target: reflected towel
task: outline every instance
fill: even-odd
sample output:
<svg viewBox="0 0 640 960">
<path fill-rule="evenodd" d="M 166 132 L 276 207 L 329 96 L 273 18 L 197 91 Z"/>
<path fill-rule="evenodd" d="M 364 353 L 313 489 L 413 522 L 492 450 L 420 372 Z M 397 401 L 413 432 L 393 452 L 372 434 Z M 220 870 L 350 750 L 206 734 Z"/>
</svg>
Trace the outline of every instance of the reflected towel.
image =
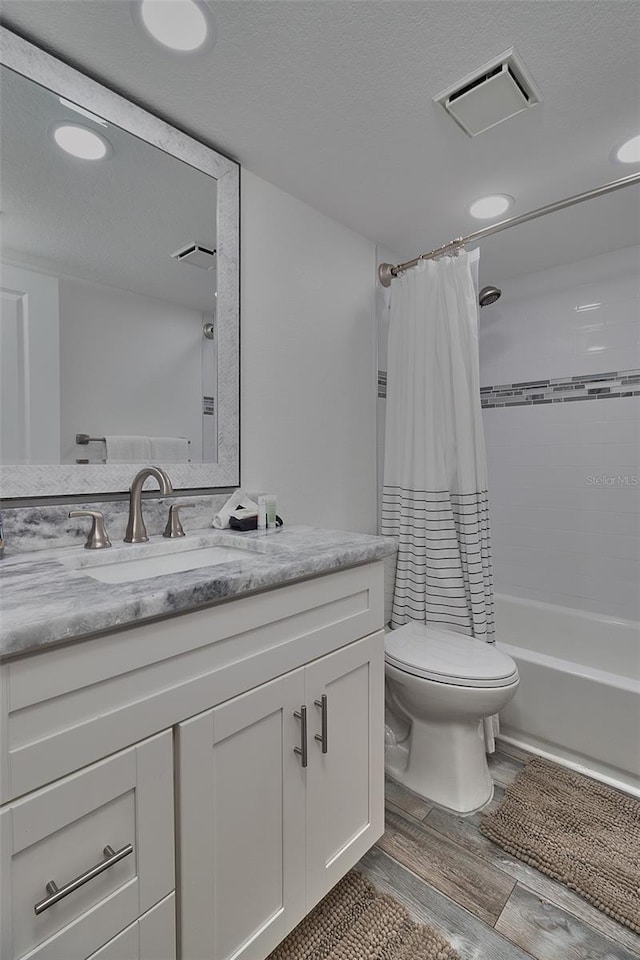
<svg viewBox="0 0 640 960">
<path fill-rule="evenodd" d="M 172 437 L 150 437 L 151 460 L 169 463 L 185 463 L 189 461 L 189 442 L 186 438 Z"/>
<path fill-rule="evenodd" d="M 492 755 L 496 750 L 496 738 L 500 732 L 499 715 L 497 714 L 483 719 L 483 725 L 485 744 L 485 752 Z"/>
<path fill-rule="evenodd" d="M 149 436 L 105 436 L 106 454 L 106 462 L 127 464 L 134 463 L 151 463 L 151 448 Z"/>
<path fill-rule="evenodd" d="M 229 520 L 230 516 L 240 506 L 246 509 L 258 511 L 258 504 L 249 498 L 242 488 L 239 488 L 228 500 L 220 510 L 213 518 L 213 526 L 219 529 L 224 529 L 230 527 Z"/>
</svg>

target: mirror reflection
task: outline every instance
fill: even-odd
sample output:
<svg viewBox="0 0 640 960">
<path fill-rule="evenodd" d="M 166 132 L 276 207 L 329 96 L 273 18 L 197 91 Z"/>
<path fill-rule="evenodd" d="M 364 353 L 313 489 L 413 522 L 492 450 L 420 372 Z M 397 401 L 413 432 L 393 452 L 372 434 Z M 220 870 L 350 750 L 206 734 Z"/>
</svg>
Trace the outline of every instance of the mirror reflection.
<svg viewBox="0 0 640 960">
<path fill-rule="evenodd" d="M 217 456 L 216 218 L 217 196 L 215 179 L 3 66 L 2 75 L 3 134 L 0 145 L 2 174 L 1 209 L 0 460 L 3 464 L 181 462 L 216 462 Z"/>
</svg>

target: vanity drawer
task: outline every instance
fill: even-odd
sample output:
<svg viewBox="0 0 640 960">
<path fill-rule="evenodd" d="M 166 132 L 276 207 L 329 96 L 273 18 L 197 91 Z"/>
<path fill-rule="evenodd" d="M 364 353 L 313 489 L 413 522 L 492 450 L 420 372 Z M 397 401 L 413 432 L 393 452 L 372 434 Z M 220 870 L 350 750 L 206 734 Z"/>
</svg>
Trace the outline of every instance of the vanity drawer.
<svg viewBox="0 0 640 960">
<path fill-rule="evenodd" d="M 174 889 L 173 794 L 172 732 L 167 731 L 5 806 L 0 813 L 0 869 L 2 876 L 2 903 L 0 909 L 0 956 L 6 960 L 26 958 L 45 960 L 85 960 Z M 75 878 L 92 876 L 49 907 L 42 903 L 56 896 L 53 880 L 62 894 Z"/>
</svg>

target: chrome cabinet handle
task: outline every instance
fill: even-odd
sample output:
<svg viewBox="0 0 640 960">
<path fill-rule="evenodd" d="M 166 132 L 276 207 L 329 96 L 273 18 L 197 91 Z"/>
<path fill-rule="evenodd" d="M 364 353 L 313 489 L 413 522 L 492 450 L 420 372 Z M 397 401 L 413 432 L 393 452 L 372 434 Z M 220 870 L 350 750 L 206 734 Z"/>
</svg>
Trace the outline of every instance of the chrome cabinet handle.
<svg viewBox="0 0 640 960">
<path fill-rule="evenodd" d="M 315 705 L 321 709 L 321 734 L 315 734 L 314 739 L 322 744 L 322 753 L 327 755 L 328 749 L 328 742 L 327 738 L 328 724 L 327 699 L 327 695 L 323 694 L 320 700 L 317 699 L 314 701 Z"/>
<path fill-rule="evenodd" d="M 129 843 L 116 852 L 110 845 L 104 847 L 104 860 L 90 868 L 84 873 L 65 884 L 59 888 L 53 879 L 46 884 L 46 889 L 49 896 L 34 905 L 34 914 L 39 915 L 52 906 L 73 892 L 129 855 L 133 852 L 133 846 Z"/>
<path fill-rule="evenodd" d="M 301 721 L 301 743 L 300 747 L 294 747 L 294 752 L 301 757 L 301 766 L 305 769 L 308 765 L 307 732 L 307 709 L 305 705 L 301 705 L 300 711 L 295 711 L 293 716 Z"/>
</svg>

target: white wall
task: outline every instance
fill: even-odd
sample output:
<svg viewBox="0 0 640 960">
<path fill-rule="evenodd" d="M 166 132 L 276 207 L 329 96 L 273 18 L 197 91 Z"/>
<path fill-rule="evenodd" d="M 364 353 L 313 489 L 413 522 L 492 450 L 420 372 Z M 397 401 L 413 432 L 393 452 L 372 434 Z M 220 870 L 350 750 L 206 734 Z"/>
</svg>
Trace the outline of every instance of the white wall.
<svg viewBox="0 0 640 960">
<path fill-rule="evenodd" d="M 628 397 L 499 407 L 483 411 L 489 469 L 495 585 L 497 591 L 626 618 L 640 619 L 640 395 Z M 503 283 L 502 300 L 481 312 L 480 334 L 481 380 L 483 386 L 634 370 L 640 368 L 640 248 L 633 247 Z M 635 382 L 617 392 L 640 391 L 640 383 Z"/>
<path fill-rule="evenodd" d="M 100 437 L 106 434 L 187 437 L 191 440 L 190 458 L 197 462 L 202 460 L 202 407 L 201 360 L 204 341 L 202 333 L 203 315 L 196 310 L 114 287 L 66 276 L 60 276 L 61 462 L 73 462 L 77 456 L 98 459 L 104 455 L 103 444 L 76 447 L 74 440 L 78 432 Z"/>
<path fill-rule="evenodd" d="M 241 424 L 241 472 L 244 487 L 277 495 L 278 511 L 286 522 L 376 533 L 375 328 L 374 307 L 375 245 L 246 170 L 242 170 Z"/>
</svg>

